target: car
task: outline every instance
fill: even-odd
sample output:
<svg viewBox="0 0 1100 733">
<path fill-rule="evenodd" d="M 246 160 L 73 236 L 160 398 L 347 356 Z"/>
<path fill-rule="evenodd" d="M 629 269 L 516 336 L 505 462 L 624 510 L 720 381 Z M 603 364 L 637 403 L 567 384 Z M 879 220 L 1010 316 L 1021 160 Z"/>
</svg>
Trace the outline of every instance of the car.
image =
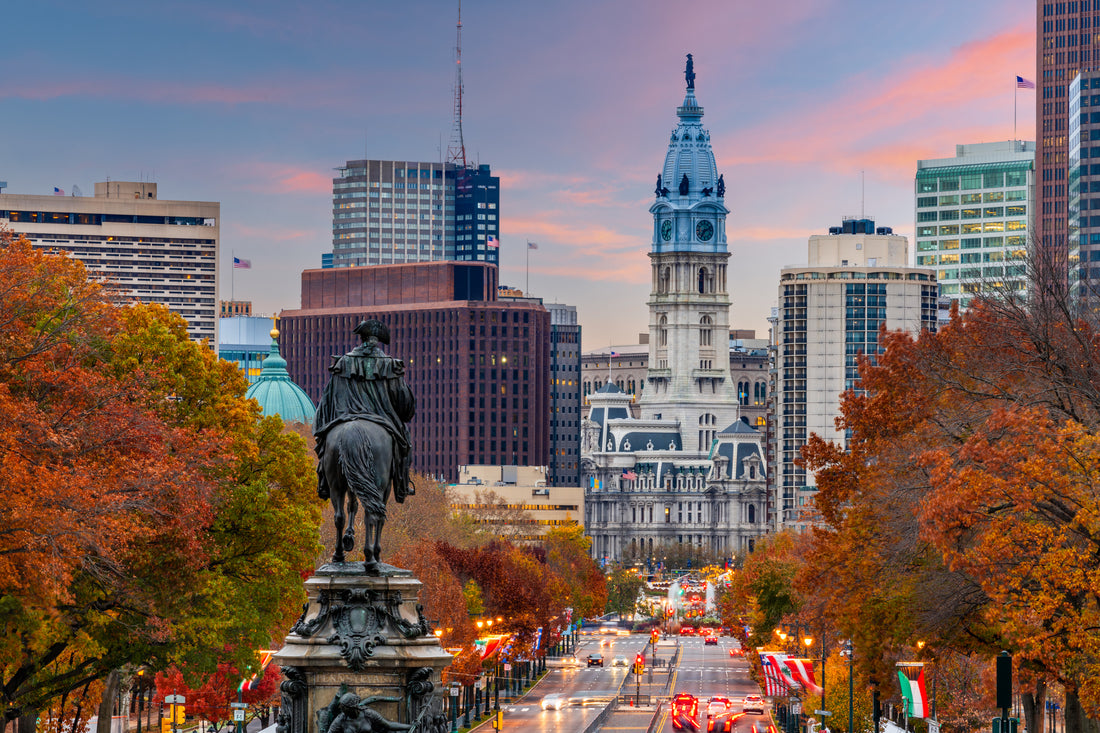
<svg viewBox="0 0 1100 733">
<path fill-rule="evenodd" d="M 751 694 L 745 696 L 742 705 L 742 712 L 749 713 L 764 714 L 764 702 L 761 695 Z"/>
<path fill-rule="evenodd" d="M 618 628 L 615 633 L 620 636 L 629 636 L 631 632 L 629 629 L 628 629 Z"/>
<path fill-rule="evenodd" d="M 560 710 L 568 705 L 568 700 L 564 694 L 560 693 L 552 693 L 543 697 L 541 701 L 541 708 L 544 710 Z"/>
<path fill-rule="evenodd" d="M 744 716 L 744 713 L 727 711 L 708 717 L 707 733 L 733 733 L 735 724 L 738 719 Z M 757 729 L 754 726 L 749 729 L 748 733 L 757 733 Z"/>
<path fill-rule="evenodd" d="M 582 665 L 581 660 L 574 656 L 570 656 L 562 658 L 562 665 L 566 667 L 578 667 Z"/>
<path fill-rule="evenodd" d="M 717 637 L 713 635 L 709 635 L 704 638 L 704 645 L 717 645 L 718 641 Z"/>
<path fill-rule="evenodd" d="M 699 731 L 698 701 L 696 697 L 687 693 L 679 693 L 672 698 L 671 707 L 671 717 L 674 730 L 684 730 Z"/>
<path fill-rule="evenodd" d="M 695 630 L 693 627 L 685 626 L 680 629 L 680 636 L 690 636 L 695 635 Z"/>
<path fill-rule="evenodd" d="M 614 645 L 614 641 L 610 639 L 602 639 L 598 642 L 600 647 L 609 647 Z"/>
<path fill-rule="evenodd" d="M 732 705 L 731 701 L 727 698 L 719 696 L 710 697 L 707 707 L 707 711 L 708 717 L 711 717 L 722 714 L 730 710 Z"/>
<path fill-rule="evenodd" d="M 604 657 L 600 654 L 590 654 L 587 658 L 587 667 L 597 666 L 604 667 Z"/>
<path fill-rule="evenodd" d="M 731 657 L 744 657 L 744 650 L 738 647 L 736 648 L 730 648 L 729 653 Z"/>
<path fill-rule="evenodd" d="M 613 658 L 611 666 L 614 667 L 624 667 L 629 666 L 628 659 L 624 656 L 617 656 Z"/>
<path fill-rule="evenodd" d="M 599 628 L 598 633 L 601 635 L 619 635 L 619 629 L 615 627 L 609 626 L 604 626 Z"/>
</svg>

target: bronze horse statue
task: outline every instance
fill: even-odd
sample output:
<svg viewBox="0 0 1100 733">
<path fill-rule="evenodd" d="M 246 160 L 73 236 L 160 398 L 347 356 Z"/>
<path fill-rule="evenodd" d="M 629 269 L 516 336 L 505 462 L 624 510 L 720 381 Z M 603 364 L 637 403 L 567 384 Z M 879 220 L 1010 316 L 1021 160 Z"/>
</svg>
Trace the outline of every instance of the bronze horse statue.
<svg viewBox="0 0 1100 733">
<path fill-rule="evenodd" d="M 368 569 L 375 568 L 380 558 L 380 538 L 385 520 L 385 513 L 390 494 L 393 457 L 393 441 L 386 428 L 374 422 L 362 419 L 338 424 L 330 431 L 322 466 L 334 511 L 334 524 L 338 540 L 332 563 L 345 563 L 345 553 L 353 551 L 355 544 L 355 521 L 359 506 L 363 506 L 364 528 L 364 555 Z"/>
<path fill-rule="evenodd" d="M 364 553 L 367 573 L 379 573 L 380 539 L 392 486 L 394 497 L 400 503 L 413 491 L 409 483 L 409 433 L 406 424 L 415 413 L 415 398 L 403 379 L 404 367 L 401 361 L 387 356 L 380 346 L 389 343 L 389 330 L 378 320 L 361 322 L 355 330 L 365 342 L 343 356 L 335 357 L 330 378 L 318 407 L 314 430 L 317 440 L 319 496 L 332 500 L 337 541 L 332 563 L 343 563 L 355 544 L 354 524 L 360 503 L 364 514 Z"/>
</svg>

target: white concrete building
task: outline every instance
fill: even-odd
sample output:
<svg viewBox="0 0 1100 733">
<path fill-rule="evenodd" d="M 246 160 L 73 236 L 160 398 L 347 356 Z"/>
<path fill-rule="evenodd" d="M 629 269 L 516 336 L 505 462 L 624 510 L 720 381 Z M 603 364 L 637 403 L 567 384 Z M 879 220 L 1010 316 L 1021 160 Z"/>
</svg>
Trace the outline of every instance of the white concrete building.
<svg viewBox="0 0 1100 733">
<path fill-rule="evenodd" d="M 840 227 L 832 227 L 829 234 L 809 237 L 807 266 L 785 266 L 780 275 L 779 306 L 774 315 L 773 336 L 775 379 L 772 394 L 775 425 L 772 474 L 777 494 L 775 524 L 801 526 L 808 520 L 801 514 L 815 492 L 812 475 L 796 464 L 808 436 L 815 433 L 828 440 L 844 444 L 847 437 L 835 427 L 841 393 L 858 385 L 858 355 L 878 353 L 879 328 L 884 322 L 887 329 L 915 332 L 937 329 L 938 290 L 935 270 L 908 267 L 907 239 L 867 219 L 846 219 Z"/>
<path fill-rule="evenodd" d="M 121 302 L 137 301 L 162 304 L 187 319 L 189 336 L 195 340 L 208 339 L 213 349 L 217 345 L 218 295 L 217 262 L 218 257 L 220 204 L 216 202 L 172 201 L 157 199 L 157 183 L 112 181 L 95 184 L 95 197 L 0 194 L 0 224 L 24 235 L 38 248 L 67 252 L 86 266 L 90 277 L 107 280 Z"/>
<path fill-rule="evenodd" d="M 730 557 L 753 549 L 756 538 L 768 531 L 763 435 L 744 421 L 730 365 L 725 189 L 694 92 L 694 74 L 689 60 L 686 97 L 676 112 L 680 122 L 672 132 L 650 212 L 652 216 L 650 322 L 644 387 L 638 400 L 638 417 L 631 417 L 632 395 L 610 382 L 587 395 L 590 410 L 582 425 L 582 480 L 586 485 L 585 526 L 593 541 L 593 556 L 602 561 L 659 561 L 666 545 L 688 545 L 719 557 Z"/>
</svg>

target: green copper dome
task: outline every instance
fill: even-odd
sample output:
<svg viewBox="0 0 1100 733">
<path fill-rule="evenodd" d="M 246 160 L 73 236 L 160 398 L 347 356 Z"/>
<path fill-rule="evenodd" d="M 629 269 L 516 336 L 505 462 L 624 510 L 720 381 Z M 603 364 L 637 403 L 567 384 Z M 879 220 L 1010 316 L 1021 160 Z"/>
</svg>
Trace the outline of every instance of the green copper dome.
<svg viewBox="0 0 1100 733">
<path fill-rule="evenodd" d="M 265 416 L 279 415 L 286 422 L 300 422 L 306 424 L 312 424 L 317 409 L 303 390 L 292 381 L 286 368 L 288 362 L 279 354 L 278 331 L 273 329 L 269 354 L 262 364 L 261 372 L 255 383 L 250 386 L 245 397 L 257 399 Z"/>
</svg>

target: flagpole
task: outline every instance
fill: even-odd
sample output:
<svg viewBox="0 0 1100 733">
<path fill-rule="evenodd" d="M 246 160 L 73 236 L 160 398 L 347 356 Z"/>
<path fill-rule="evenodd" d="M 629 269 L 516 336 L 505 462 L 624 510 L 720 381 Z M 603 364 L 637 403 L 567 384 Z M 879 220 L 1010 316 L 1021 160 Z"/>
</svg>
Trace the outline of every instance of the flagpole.
<svg viewBox="0 0 1100 733">
<path fill-rule="evenodd" d="M 1014 81 L 1014 126 L 1013 141 L 1017 140 L 1017 96 L 1018 92 L 1019 84 L 1015 79 Z"/>
<path fill-rule="evenodd" d="M 525 295 L 530 298 L 529 285 L 529 254 L 531 249 L 529 240 L 527 240 L 526 245 L 526 286 Z"/>
<path fill-rule="evenodd" d="M 235 301 L 235 250 L 231 250 L 231 296 L 230 300 Z"/>
</svg>

